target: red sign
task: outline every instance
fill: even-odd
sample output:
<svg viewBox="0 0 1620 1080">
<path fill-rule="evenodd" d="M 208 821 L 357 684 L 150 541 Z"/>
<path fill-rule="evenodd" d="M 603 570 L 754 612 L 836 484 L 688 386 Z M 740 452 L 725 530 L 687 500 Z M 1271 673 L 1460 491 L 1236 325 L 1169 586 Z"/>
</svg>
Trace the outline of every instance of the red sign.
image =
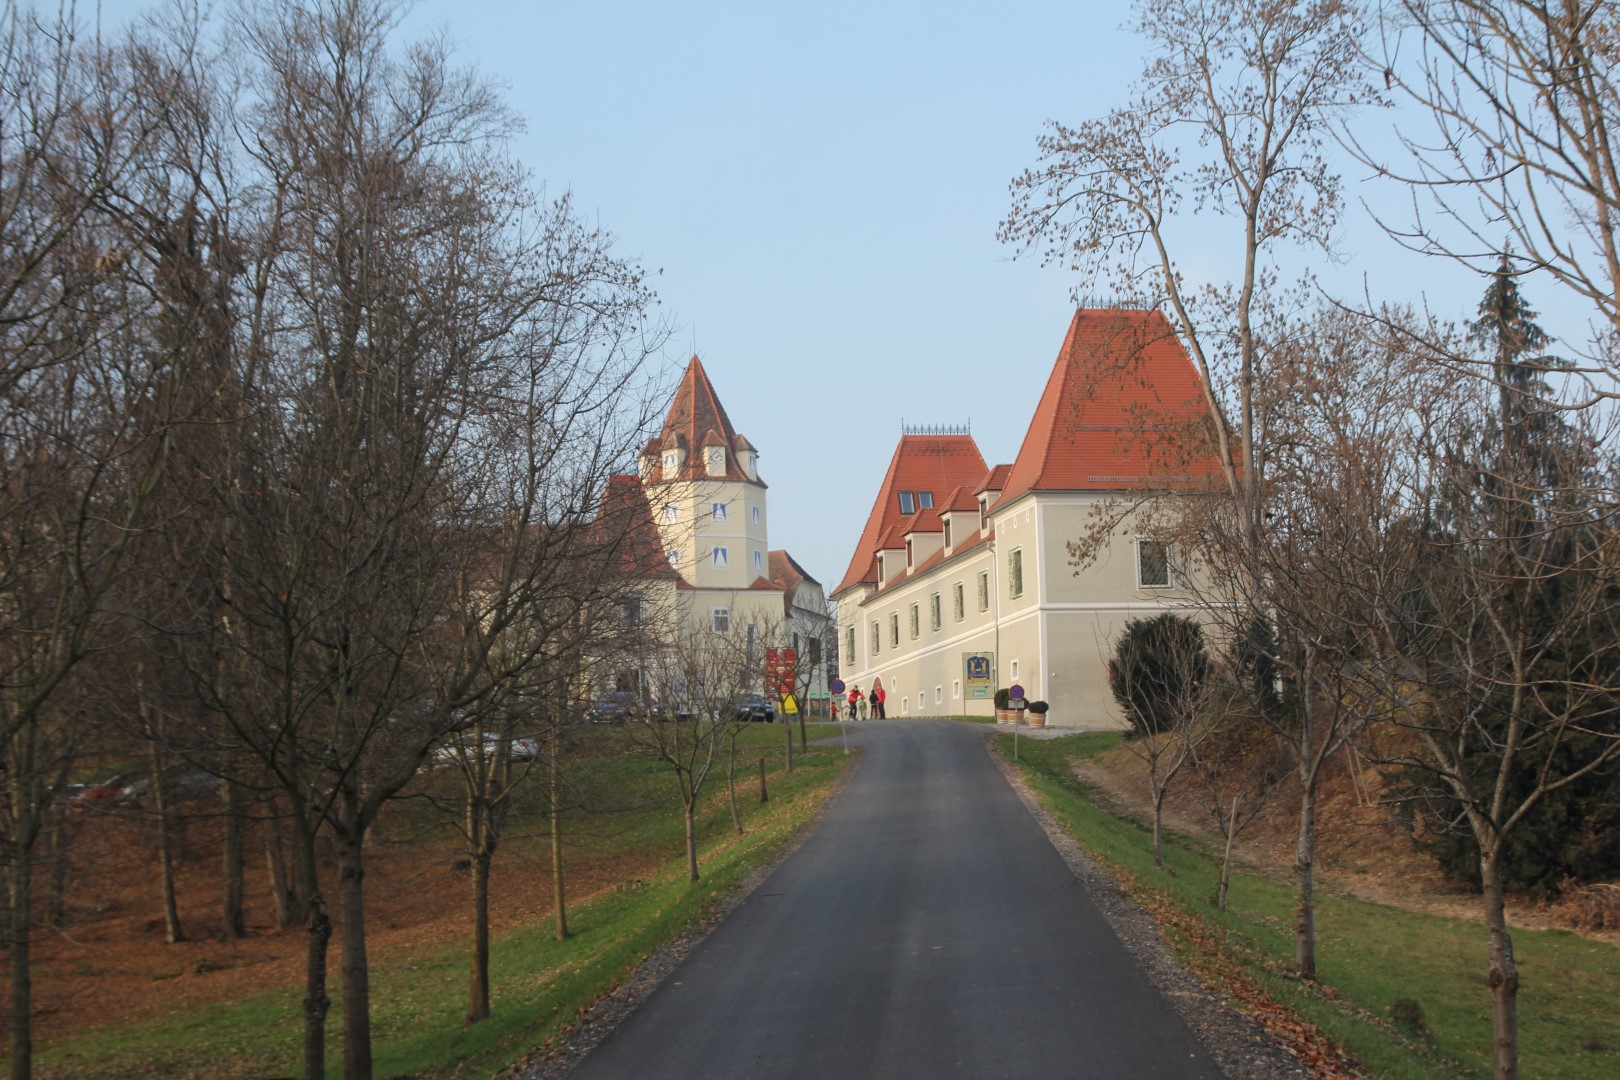
<svg viewBox="0 0 1620 1080">
<path fill-rule="evenodd" d="M 769 694 L 779 697 L 795 692 L 797 665 L 796 649 L 789 647 L 767 649 L 766 658 L 766 687 Z"/>
</svg>

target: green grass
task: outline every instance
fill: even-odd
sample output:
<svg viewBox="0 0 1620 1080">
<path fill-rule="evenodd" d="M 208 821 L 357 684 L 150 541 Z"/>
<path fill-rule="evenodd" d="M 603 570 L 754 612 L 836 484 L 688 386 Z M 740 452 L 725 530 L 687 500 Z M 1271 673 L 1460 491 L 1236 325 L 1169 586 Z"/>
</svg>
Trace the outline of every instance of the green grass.
<svg viewBox="0 0 1620 1080">
<path fill-rule="evenodd" d="M 1167 833 L 1167 873 L 1153 867 L 1149 824 L 1104 812 L 1091 801 L 1089 788 L 1072 776 L 1070 759 L 1098 754 L 1119 745 L 1120 735 L 1109 733 L 1045 742 L 1024 739 L 1019 746 L 1021 763 L 1032 784 L 1091 856 L 1113 873 L 1140 903 L 1166 921 L 1168 940 L 1190 966 L 1217 984 L 1233 973 L 1313 1022 L 1379 1077 L 1490 1076 L 1490 999 L 1485 983 L 1486 938 L 1482 922 L 1419 914 L 1333 894 L 1330 884 L 1318 886 L 1319 987 L 1311 987 L 1291 975 L 1295 897 L 1288 884 L 1235 872 L 1226 913 L 1214 908 L 1219 853 L 1201 841 Z M 1614 1021 L 1614 1002 L 1620 1001 L 1620 949 L 1566 932 L 1520 930 L 1513 935 L 1523 982 L 1519 996 L 1522 1075 L 1597 1080 L 1620 1075 L 1620 1033 Z M 1386 1019 L 1395 1002 L 1416 1000 L 1430 1033 L 1404 1039 Z M 1011 736 L 997 736 L 1003 754 L 1012 757 Z"/>
<path fill-rule="evenodd" d="M 740 799 L 748 832 L 740 838 L 732 830 L 723 773 L 711 779 L 700 822 L 700 883 L 686 880 L 681 820 L 671 777 L 640 755 L 592 757 L 588 771 L 596 795 L 615 799 L 614 808 L 591 821 L 576 813 L 573 831 L 582 848 L 599 852 L 652 850 L 668 853 L 659 871 L 638 887 L 570 907 L 570 940 L 554 942 L 550 920 L 497 937 L 492 946 L 492 1018 L 465 1027 L 468 941 L 372 960 L 372 1029 L 376 1076 L 487 1076 L 566 1028 L 581 1009 L 622 981 L 649 951 L 686 929 L 786 842 L 808 820 L 850 758 L 832 743 L 795 751 L 793 773 L 781 769 L 782 728 L 761 725 L 748 729 L 738 742 L 754 771 L 738 770 L 750 796 Z M 154 1023 L 87 1034 L 39 1054 L 36 1072 L 43 1077 L 234 1076 L 299 1074 L 301 988 L 293 986 L 237 1002 L 175 1015 Z M 407 799 L 391 827 L 396 836 L 433 828 L 431 806 Z M 329 1073 L 341 1076 L 341 1013 L 336 1003 L 328 1018 Z M 757 802 L 757 758 L 770 756 L 769 803 Z M 339 997 L 337 948 L 329 960 L 330 995 Z M 131 987 L 131 993 L 161 993 L 161 981 Z M 810 725 L 812 738 L 834 730 L 830 725 Z"/>
</svg>

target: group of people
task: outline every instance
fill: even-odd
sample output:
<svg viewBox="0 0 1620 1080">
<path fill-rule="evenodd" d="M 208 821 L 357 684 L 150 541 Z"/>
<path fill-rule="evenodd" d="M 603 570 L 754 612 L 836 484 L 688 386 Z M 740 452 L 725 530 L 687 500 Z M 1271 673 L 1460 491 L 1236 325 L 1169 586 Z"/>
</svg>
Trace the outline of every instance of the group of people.
<svg viewBox="0 0 1620 1080">
<path fill-rule="evenodd" d="M 874 686 L 870 692 L 864 695 L 857 684 L 850 687 L 847 697 L 847 711 L 845 719 L 851 720 L 880 719 L 886 719 L 884 705 L 887 694 L 880 685 Z M 836 698 L 833 703 L 833 719 L 838 720 Z"/>
</svg>

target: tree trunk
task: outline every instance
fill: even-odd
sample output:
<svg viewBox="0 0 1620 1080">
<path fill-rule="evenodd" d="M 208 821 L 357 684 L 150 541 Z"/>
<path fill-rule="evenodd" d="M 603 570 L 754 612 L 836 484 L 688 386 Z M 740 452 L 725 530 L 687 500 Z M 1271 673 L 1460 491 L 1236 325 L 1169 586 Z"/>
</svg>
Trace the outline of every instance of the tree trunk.
<svg viewBox="0 0 1620 1080">
<path fill-rule="evenodd" d="M 289 884 L 287 868 L 283 850 L 280 822 L 276 803 L 272 799 L 264 824 L 264 847 L 278 929 L 284 929 L 304 920 L 304 914 L 298 896 Z"/>
<path fill-rule="evenodd" d="M 59 928 L 66 924 L 65 905 L 71 867 L 69 850 L 73 825 L 70 813 L 66 807 L 57 804 L 49 812 L 49 844 L 48 855 L 50 874 L 45 910 L 43 914 L 45 925 Z"/>
<path fill-rule="evenodd" d="M 470 1025 L 490 1017 L 489 960 L 489 886 L 493 854 L 486 845 L 480 844 L 472 859 L 472 880 L 474 927 L 469 990 L 469 1003 L 465 1022 Z"/>
<path fill-rule="evenodd" d="M 744 831 L 737 802 L 735 777 L 736 765 L 736 734 L 734 733 L 729 743 L 729 751 L 727 771 L 727 784 L 730 809 L 736 834 L 743 835 Z"/>
<path fill-rule="evenodd" d="M 561 809 L 558 740 L 554 735 L 551 745 L 549 779 L 549 818 L 555 917 L 555 940 L 564 942 L 569 936 L 566 908 L 564 865 L 562 851 Z"/>
<path fill-rule="evenodd" d="M 699 881 L 699 876 L 695 830 L 695 804 L 696 800 L 695 795 L 684 804 L 686 850 L 690 881 Z M 788 739 L 791 747 L 791 732 Z"/>
<path fill-rule="evenodd" d="M 342 1001 L 344 1022 L 343 1051 L 345 1080 L 371 1080 L 373 1071 L 369 1008 L 369 969 L 365 932 L 363 888 L 364 868 L 363 850 L 364 827 L 354 805 L 343 807 L 343 823 L 339 833 L 339 913 L 341 936 Z"/>
<path fill-rule="evenodd" d="M 1313 872 L 1316 823 L 1316 775 L 1314 769 L 1302 765 L 1301 786 L 1301 802 L 1295 864 L 1298 893 L 1298 907 L 1296 915 L 1296 970 L 1305 979 L 1312 980 L 1316 978 L 1316 940 L 1314 918 L 1314 879 Z"/>
<path fill-rule="evenodd" d="M 1231 860 L 1237 829 L 1239 797 L 1234 795 L 1231 812 L 1226 831 L 1224 851 L 1220 872 L 1217 897 L 1217 908 L 1221 911 L 1226 911 L 1229 885 Z"/>
<path fill-rule="evenodd" d="M 31 937 L 31 861 L 29 853 L 17 837 L 13 837 L 8 877 L 10 974 L 11 978 L 10 1006 L 11 1080 L 32 1080 Z"/>
<path fill-rule="evenodd" d="M 1164 869 L 1164 863 L 1162 849 L 1162 829 L 1163 805 L 1168 785 L 1163 785 L 1153 792 L 1154 815 L 1153 824 L 1153 849 L 1155 865 L 1157 869 Z"/>
<path fill-rule="evenodd" d="M 803 705 L 803 699 L 801 699 L 798 715 L 798 724 L 800 739 L 800 746 L 801 750 L 807 750 L 807 727 L 805 717 L 805 709 Z"/>
<path fill-rule="evenodd" d="M 226 941 L 235 941 L 245 936 L 244 893 L 244 818 L 241 803 L 241 791 L 235 781 L 227 778 L 220 781 L 224 820 L 224 830 L 222 856 L 222 874 L 223 880 L 221 937 Z"/>
<path fill-rule="evenodd" d="M 319 888 L 314 835 L 305 822 L 300 822 L 295 837 L 300 875 L 305 881 L 305 902 L 307 935 L 305 996 L 303 1005 L 304 1019 L 304 1080 L 325 1080 L 325 1028 L 330 999 L 326 991 L 326 960 L 332 929 L 324 898 Z"/>
<path fill-rule="evenodd" d="M 159 867 L 166 942 L 172 944 L 185 940 L 178 913 L 174 879 L 174 857 L 170 810 L 167 785 L 164 779 L 164 759 L 158 740 L 151 741 L 150 767 L 152 771 L 150 791 L 157 817 L 157 834 L 159 853 Z"/>
<path fill-rule="evenodd" d="M 765 759 L 762 755 L 759 759 L 760 801 L 763 804 L 768 802 L 768 789 Z"/>
<path fill-rule="evenodd" d="M 1517 998 L 1519 978 L 1513 954 L 1513 947 L 1505 916 L 1504 886 L 1499 865 L 1500 846 L 1499 842 L 1487 856 L 1482 847 L 1481 866 L 1485 919 L 1489 936 L 1489 984 L 1492 996 L 1493 1042 L 1493 1067 L 1496 1080 L 1516 1080 L 1518 1073 Z"/>
</svg>

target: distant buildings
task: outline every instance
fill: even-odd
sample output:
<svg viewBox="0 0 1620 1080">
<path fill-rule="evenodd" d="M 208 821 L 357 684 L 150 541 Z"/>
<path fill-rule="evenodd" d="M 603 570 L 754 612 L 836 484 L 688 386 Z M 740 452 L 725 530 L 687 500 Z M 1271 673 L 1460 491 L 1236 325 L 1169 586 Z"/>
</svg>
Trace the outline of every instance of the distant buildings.
<svg viewBox="0 0 1620 1080">
<path fill-rule="evenodd" d="M 654 648 L 707 644 L 743 659 L 760 657 L 767 648 L 798 646 L 800 666 L 815 692 L 826 693 L 824 639 L 830 624 L 823 588 L 785 551 L 768 548 L 767 486 L 758 473 L 758 451 L 749 440 L 735 431 L 698 357 L 692 357 L 659 434 L 642 449 L 638 475 L 612 477 L 604 502 L 604 519 L 628 513 L 633 523 L 621 563 L 624 574 L 638 584 L 626 604 L 625 619 L 657 630 L 642 649 L 627 648 L 601 689 L 635 690 L 647 681 L 647 666 Z"/>
<path fill-rule="evenodd" d="M 1074 317 L 1014 463 L 988 467 L 967 432 L 909 431 L 902 434 L 846 573 L 836 588 L 841 678 L 866 690 L 881 679 L 889 717 L 992 713 L 994 689 L 1020 683 L 1029 698 L 1050 701 L 1049 725 L 1062 726 L 1124 724 L 1106 682 L 1107 656 L 1123 623 L 1184 602 L 1176 551 L 1128 507 L 1131 500 L 1151 492 L 1205 482 L 1215 469 L 1202 438 L 1209 414 L 1200 378 L 1164 317 L 1155 311 L 1079 310 Z M 1078 566 L 1070 543 L 1094 538 L 1095 559 Z"/>
</svg>

